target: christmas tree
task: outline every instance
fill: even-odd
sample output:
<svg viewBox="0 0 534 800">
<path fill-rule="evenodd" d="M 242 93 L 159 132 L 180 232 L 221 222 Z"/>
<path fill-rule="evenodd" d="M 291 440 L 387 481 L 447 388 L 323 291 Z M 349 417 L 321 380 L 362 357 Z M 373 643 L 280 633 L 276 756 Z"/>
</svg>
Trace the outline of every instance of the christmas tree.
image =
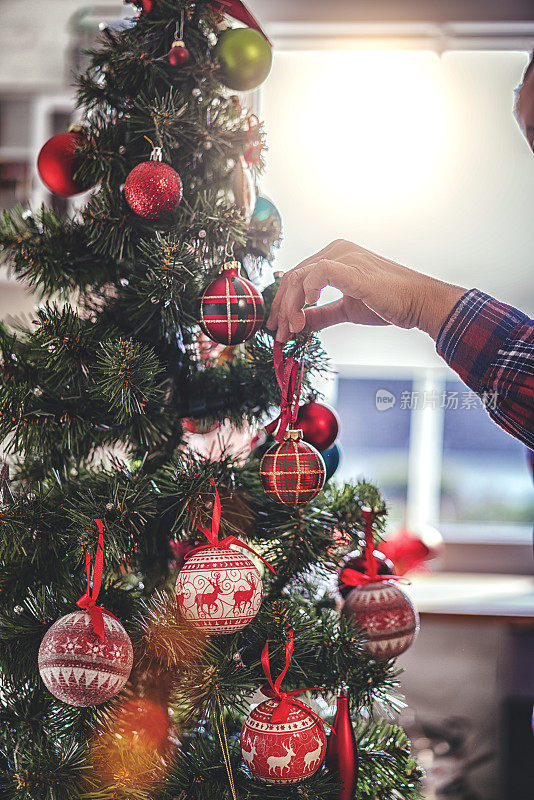
<svg viewBox="0 0 534 800">
<path fill-rule="evenodd" d="M 64 218 L 47 207 L 4 212 L 0 228 L 3 256 L 11 271 L 42 297 L 31 324 L 0 328 L 0 437 L 9 465 L 2 468 L 0 506 L 0 796 L 4 800 L 242 800 L 418 797 L 420 774 L 403 731 L 387 719 L 402 703 L 389 631 L 373 650 L 373 632 L 356 606 L 366 594 L 401 592 L 392 581 L 377 576 L 372 550 L 385 525 L 386 507 L 377 489 L 365 482 L 325 486 L 321 456 L 293 434 L 299 391 L 309 396 L 315 376 L 329 367 L 317 339 L 303 337 L 273 354 L 273 338 L 260 327 L 277 285 L 256 289 L 279 233 L 279 217 L 265 198 L 253 203 L 263 166 L 264 133 L 235 91 L 254 89 L 270 71 L 270 45 L 253 18 L 236 0 L 144 0 L 131 27 L 105 30 L 86 73 L 77 78 L 81 126 L 47 141 L 39 157 L 39 173 L 53 193 L 69 196 L 93 188 L 83 208 Z M 271 441 L 244 454 L 223 438 L 209 454 L 193 451 L 190 438 L 224 422 L 244 431 L 260 429 L 280 407 L 275 447 L 261 460 Z M 366 557 L 346 560 L 343 578 L 353 599 L 341 616 L 336 590 L 340 558 L 349 551 L 366 547 Z M 302 408 L 298 419 L 313 441 L 313 427 Z M 248 27 L 224 28 L 236 18 Z"/>
</svg>

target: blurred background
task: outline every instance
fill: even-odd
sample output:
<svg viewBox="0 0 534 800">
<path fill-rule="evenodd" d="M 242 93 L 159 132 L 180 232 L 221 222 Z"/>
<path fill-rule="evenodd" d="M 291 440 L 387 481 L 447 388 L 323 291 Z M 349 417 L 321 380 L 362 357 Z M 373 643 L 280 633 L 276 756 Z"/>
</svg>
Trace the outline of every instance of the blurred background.
<svg viewBox="0 0 534 800">
<path fill-rule="evenodd" d="M 513 96 L 534 45 L 534 5 L 529 1 L 353 2 L 349 0 L 251 0 L 249 5 L 276 45 L 272 75 L 250 100 L 266 125 L 269 149 L 262 191 L 275 202 L 283 218 L 283 240 L 272 267 L 285 271 L 333 239 L 342 236 L 412 267 L 470 288 L 475 286 L 534 315 L 533 267 L 534 157 L 512 117 Z M 426 797 L 464 800 L 531 799 L 534 783 L 534 741 L 531 724 L 534 689 L 533 483 L 525 448 L 490 421 L 480 402 L 439 359 L 429 338 L 419 332 L 337 326 L 322 335 L 336 369 L 332 380 L 320 388 L 340 413 L 342 459 L 336 479 L 364 476 L 380 486 L 391 508 L 391 530 L 407 529 L 433 545 L 432 573 L 414 577 L 412 591 L 422 613 L 422 631 L 416 644 L 402 659 L 402 685 L 410 706 L 404 716 L 428 774 Z M 60 204 L 69 213 L 77 203 L 50 196 L 36 174 L 36 156 L 45 139 L 66 129 L 73 118 L 72 73 L 84 68 L 84 49 L 93 44 L 101 28 L 133 16 L 133 9 L 119 0 L 0 0 L 0 206 L 5 209 L 22 202 Z M 30 319 L 34 299 L 4 271 L 0 275 L 0 317 Z"/>
</svg>

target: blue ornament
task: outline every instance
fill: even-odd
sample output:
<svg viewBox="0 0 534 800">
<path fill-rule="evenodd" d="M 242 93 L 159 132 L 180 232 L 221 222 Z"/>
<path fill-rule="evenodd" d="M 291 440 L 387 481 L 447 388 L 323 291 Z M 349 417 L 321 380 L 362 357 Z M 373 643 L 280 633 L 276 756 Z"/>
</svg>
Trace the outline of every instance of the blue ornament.
<svg viewBox="0 0 534 800">
<path fill-rule="evenodd" d="M 280 213 L 272 201 L 263 195 L 258 195 L 256 201 L 252 217 L 253 221 L 266 227 L 269 225 L 273 224 L 280 235 L 282 228 L 282 221 Z"/>
<path fill-rule="evenodd" d="M 339 465 L 341 456 L 341 451 L 338 444 L 334 443 L 330 448 L 322 452 L 321 454 L 326 466 L 326 482 L 334 475 Z"/>
</svg>

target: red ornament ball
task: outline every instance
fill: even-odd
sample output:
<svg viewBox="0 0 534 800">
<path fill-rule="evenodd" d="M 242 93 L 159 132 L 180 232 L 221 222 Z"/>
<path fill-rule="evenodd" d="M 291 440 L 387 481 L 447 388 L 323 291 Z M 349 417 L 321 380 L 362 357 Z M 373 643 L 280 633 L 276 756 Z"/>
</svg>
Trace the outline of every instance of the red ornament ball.
<svg viewBox="0 0 534 800">
<path fill-rule="evenodd" d="M 412 602 L 404 592 L 392 582 L 381 581 L 354 588 L 347 596 L 342 609 L 342 613 L 354 627 L 360 628 L 367 637 L 365 648 L 372 657 L 378 660 L 387 660 L 396 657 L 408 649 L 413 642 L 419 629 L 419 616 Z"/>
<path fill-rule="evenodd" d="M 228 548 L 206 547 L 187 559 L 177 578 L 176 589 L 178 605 L 183 616 L 191 625 L 211 634 L 229 634 L 241 630 L 248 625 L 258 612 L 263 598 L 263 587 L 260 575 L 251 559 L 240 551 Z"/>
<path fill-rule="evenodd" d="M 260 329 L 264 319 L 264 300 L 252 283 L 239 274 L 240 262 L 230 261 L 224 265 L 221 274 L 204 289 L 200 301 L 200 325 L 204 333 L 215 342 L 227 345 L 236 345 L 248 340 Z"/>
<path fill-rule="evenodd" d="M 302 440 L 302 432 L 298 430 L 288 430 L 284 441 L 275 444 L 265 453 L 260 463 L 260 479 L 265 493 L 272 499 L 284 505 L 293 507 L 302 505 L 312 500 L 320 492 L 324 485 L 326 476 L 326 470 L 324 462 L 319 452 L 311 445 Z"/>
<path fill-rule="evenodd" d="M 173 211 L 179 204 L 182 198 L 182 182 L 177 172 L 169 165 L 156 160 L 149 160 L 138 165 L 132 169 L 126 179 L 124 187 L 124 193 L 129 206 L 139 216 L 149 219 L 157 219 Z"/>
<path fill-rule="evenodd" d="M 39 649 L 38 664 L 41 677 L 48 690 L 58 699 L 70 705 L 86 707 L 100 704 L 109 700 L 119 693 L 127 682 L 133 663 L 133 650 L 129 636 L 120 622 L 107 613 L 103 612 L 105 639 L 101 639 L 94 631 L 90 615 L 85 611 L 76 611 L 59 619 L 46 633 Z"/>
<path fill-rule="evenodd" d="M 340 561 L 337 568 L 338 578 L 338 586 L 341 596 L 345 598 L 354 587 L 344 584 L 340 577 L 344 569 L 351 569 L 366 574 L 367 572 L 366 554 L 356 550 L 344 556 Z M 376 562 L 377 570 L 377 574 L 382 575 L 395 575 L 395 567 L 393 562 L 377 549 L 373 551 Z"/>
<path fill-rule="evenodd" d="M 335 411 L 328 406 L 313 400 L 299 407 L 296 426 L 303 430 L 303 439 L 314 446 L 318 450 L 322 452 L 332 447 L 339 433 L 339 418 Z"/>
<path fill-rule="evenodd" d="M 37 170 L 42 181 L 52 193 L 65 197 L 70 197 L 88 190 L 93 186 L 74 177 L 82 164 L 82 156 L 75 151 L 85 139 L 84 135 L 79 131 L 71 131 L 53 136 L 44 144 L 39 153 L 37 161 Z"/>
<path fill-rule="evenodd" d="M 271 718 L 280 701 L 276 699 L 269 699 L 256 707 L 246 719 L 241 732 L 241 745 L 243 758 L 253 775 L 267 784 L 294 784 L 306 779 L 315 773 L 323 761 L 326 753 L 326 738 L 323 725 L 302 707 L 290 705 L 286 722 L 273 723 Z"/>
<path fill-rule="evenodd" d="M 172 46 L 167 56 L 167 59 L 170 65 L 174 67 L 181 67 L 188 64 L 191 58 L 189 50 L 185 46 L 183 41 L 175 41 Z"/>
</svg>

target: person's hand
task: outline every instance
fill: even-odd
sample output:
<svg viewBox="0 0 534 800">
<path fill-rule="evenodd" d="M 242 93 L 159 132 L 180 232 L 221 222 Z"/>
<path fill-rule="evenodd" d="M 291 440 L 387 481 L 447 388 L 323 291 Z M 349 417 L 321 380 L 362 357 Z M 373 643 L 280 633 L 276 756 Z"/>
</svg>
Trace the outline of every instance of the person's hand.
<svg viewBox="0 0 534 800">
<path fill-rule="evenodd" d="M 267 327 L 276 331 L 276 339 L 284 343 L 294 334 L 304 329 L 316 331 L 341 322 L 350 322 L 369 325 L 393 324 L 403 328 L 419 327 L 436 338 L 446 318 L 459 298 L 465 293 L 465 289 L 445 283 L 410 269 L 367 250 L 351 242 L 339 239 L 305 260 L 284 275 L 271 309 Z M 303 308 L 318 301 L 321 290 L 327 286 L 335 287 L 344 294 L 342 299 L 319 307 Z"/>
</svg>

